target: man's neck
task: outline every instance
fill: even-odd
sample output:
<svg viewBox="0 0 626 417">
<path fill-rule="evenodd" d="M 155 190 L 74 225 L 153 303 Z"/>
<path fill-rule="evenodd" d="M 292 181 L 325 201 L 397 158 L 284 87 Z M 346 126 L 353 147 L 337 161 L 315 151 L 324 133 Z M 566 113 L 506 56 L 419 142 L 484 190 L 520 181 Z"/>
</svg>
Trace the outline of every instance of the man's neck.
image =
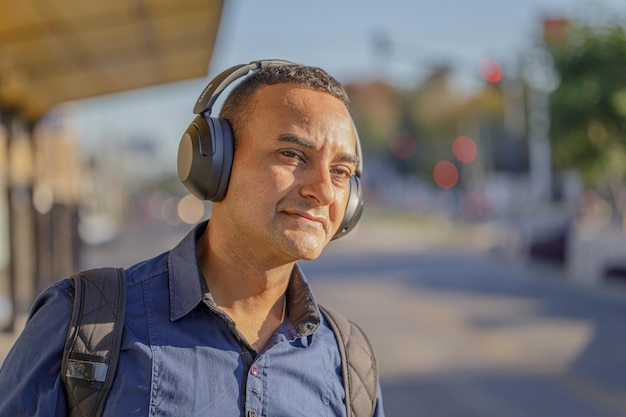
<svg viewBox="0 0 626 417">
<path fill-rule="evenodd" d="M 208 227 L 197 243 L 197 255 L 200 267 L 213 295 L 217 291 L 222 292 L 225 297 L 236 299 L 257 298 L 267 296 L 272 298 L 272 292 L 281 295 L 285 291 L 296 261 L 285 263 L 274 263 L 255 258 L 255 251 L 246 252 L 240 247 L 235 250 L 228 250 L 229 244 L 222 242 L 215 243 L 211 241 Z"/>
<path fill-rule="evenodd" d="M 286 291 L 295 262 L 269 268 L 265 265 L 248 257 L 234 257 L 226 251 L 220 251 L 224 246 L 219 244 L 211 245 L 207 229 L 197 244 L 197 253 L 200 267 L 216 305 L 233 319 L 238 329 L 246 338 L 248 342 L 258 350 L 267 342 L 275 330 L 281 323 L 286 302 Z"/>
</svg>

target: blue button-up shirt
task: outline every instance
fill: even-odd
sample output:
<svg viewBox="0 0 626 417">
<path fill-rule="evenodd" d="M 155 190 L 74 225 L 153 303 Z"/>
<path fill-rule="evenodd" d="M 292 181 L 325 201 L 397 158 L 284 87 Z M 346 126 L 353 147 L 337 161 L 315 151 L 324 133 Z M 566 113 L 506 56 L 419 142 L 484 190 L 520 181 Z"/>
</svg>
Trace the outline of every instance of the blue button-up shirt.
<svg viewBox="0 0 626 417">
<path fill-rule="evenodd" d="M 104 417 L 139 416 L 221 416 L 308 416 L 346 416 L 340 358 L 334 334 L 319 311 L 306 280 L 298 267 L 294 269 L 287 293 L 288 315 L 260 353 L 253 350 L 237 330 L 233 321 L 215 305 L 202 277 L 196 257 L 196 242 L 207 226 L 203 222 L 173 249 L 155 258 L 138 264 L 127 270 L 127 307 L 118 370 L 104 409 Z M 48 288 L 35 302 L 26 326 L 0 369 L 0 416 L 67 416 L 67 409 L 60 377 L 61 358 L 73 305 L 73 285 L 71 280 L 65 279 Z M 379 388 L 379 399 L 375 416 L 384 416 Z"/>
</svg>

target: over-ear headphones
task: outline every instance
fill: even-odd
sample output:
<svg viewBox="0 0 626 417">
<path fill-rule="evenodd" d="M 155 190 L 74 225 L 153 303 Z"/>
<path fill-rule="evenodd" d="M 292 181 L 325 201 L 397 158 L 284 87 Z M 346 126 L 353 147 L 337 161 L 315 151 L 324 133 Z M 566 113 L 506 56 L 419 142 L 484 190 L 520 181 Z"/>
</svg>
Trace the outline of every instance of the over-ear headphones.
<svg viewBox="0 0 626 417">
<path fill-rule="evenodd" d="M 196 116 L 181 138 L 178 151 L 178 176 L 189 191 L 199 199 L 217 202 L 223 199 L 226 195 L 234 157 L 234 141 L 231 126 L 227 120 L 211 117 L 212 107 L 221 93 L 233 82 L 251 71 L 256 72 L 266 68 L 284 65 L 296 65 L 292 62 L 280 60 L 261 60 L 231 67 L 220 73 L 206 86 L 195 104 L 193 111 Z M 350 191 L 345 213 L 341 226 L 333 238 L 336 239 L 345 235 L 356 226 L 362 214 L 364 205 L 361 182 L 362 166 L 361 145 L 357 133 L 356 142 L 356 150 L 359 162 L 355 173 L 350 180 Z"/>
</svg>

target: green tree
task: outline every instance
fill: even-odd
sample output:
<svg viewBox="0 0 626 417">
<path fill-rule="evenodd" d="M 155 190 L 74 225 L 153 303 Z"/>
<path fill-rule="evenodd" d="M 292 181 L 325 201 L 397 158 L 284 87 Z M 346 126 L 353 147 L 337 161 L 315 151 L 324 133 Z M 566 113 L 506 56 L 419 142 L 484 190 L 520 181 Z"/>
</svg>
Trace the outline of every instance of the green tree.
<svg viewBox="0 0 626 417">
<path fill-rule="evenodd" d="M 465 106 L 466 98 L 453 88 L 450 82 L 450 68 L 442 66 L 434 69 L 422 82 L 417 88 L 406 94 L 403 127 L 414 134 L 418 141 L 419 151 L 414 169 L 415 173 L 430 177 L 433 167 L 440 159 L 452 159 L 452 143 L 459 132 L 460 113 Z"/>
<path fill-rule="evenodd" d="M 351 99 L 351 112 L 359 131 L 359 135 L 365 152 L 376 154 L 385 154 L 389 148 L 389 139 L 393 134 L 402 110 L 401 94 L 391 86 L 381 81 L 373 81 L 365 84 L 352 84 L 347 86 L 348 93 Z"/>
<path fill-rule="evenodd" d="M 598 190 L 608 190 L 614 206 L 624 219 L 626 201 L 621 195 L 626 172 L 626 32 L 624 26 L 618 23 L 595 25 L 569 22 L 562 35 L 553 41 L 547 40 L 546 45 L 553 57 L 556 69 L 561 78 L 560 87 L 551 95 L 551 135 L 554 164 L 557 169 L 576 169 L 581 173 L 587 185 Z"/>
</svg>

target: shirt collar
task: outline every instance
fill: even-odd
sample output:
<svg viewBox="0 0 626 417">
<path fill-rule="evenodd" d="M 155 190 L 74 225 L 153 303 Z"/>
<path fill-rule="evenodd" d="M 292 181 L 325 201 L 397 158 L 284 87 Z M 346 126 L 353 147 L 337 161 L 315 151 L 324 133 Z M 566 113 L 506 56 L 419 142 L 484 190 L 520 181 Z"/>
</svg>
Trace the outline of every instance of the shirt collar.
<svg viewBox="0 0 626 417">
<path fill-rule="evenodd" d="M 196 226 L 170 253 L 168 259 L 170 298 L 170 320 L 175 321 L 188 314 L 202 301 L 205 290 L 205 281 L 198 263 L 196 247 L 197 240 L 202 236 L 206 229 L 208 221 L 204 221 Z M 287 292 L 287 300 L 290 319 L 299 337 L 305 337 L 314 333 L 320 325 L 320 315 L 318 307 L 310 287 L 300 267 L 296 264 L 292 272 Z"/>
<path fill-rule="evenodd" d="M 296 264 L 292 272 L 287 292 L 287 300 L 290 320 L 296 331 L 300 337 L 305 337 L 314 333 L 320 325 L 320 315 L 318 307 L 310 287 L 300 267 Z"/>
<path fill-rule="evenodd" d="M 196 245 L 197 240 L 205 232 L 208 221 L 204 221 L 196 226 L 175 248 L 170 251 L 168 262 L 170 296 L 170 320 L 175 321 L 181 318 L 193 310 L 202 301 L 204 279 L 199 267 L 197 256 Z"/>
</svg>

